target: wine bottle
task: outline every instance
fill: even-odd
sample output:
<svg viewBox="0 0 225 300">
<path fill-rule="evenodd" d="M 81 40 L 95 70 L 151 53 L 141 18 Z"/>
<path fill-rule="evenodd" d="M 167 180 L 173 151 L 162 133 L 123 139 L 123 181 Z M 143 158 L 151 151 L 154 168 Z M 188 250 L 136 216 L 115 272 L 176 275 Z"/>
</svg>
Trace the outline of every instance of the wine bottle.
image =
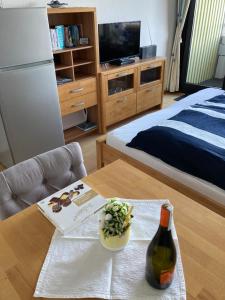
<svg viewBox="0 0 225 300">
<path fill-rule="evenodd" d="M 146 265 L 145 276 L 148 283 L 153 287 L 159 289 L 165 289 L 170 286 L 172 282 L 175 268 L 176 260 L 176 250 L 171 231 L 172 218 L 173 208 L 170 204 L 163 204 L 161 208 L 161 215 L 159 228 L 149 246 L 146 255 Z"/>
</svg>

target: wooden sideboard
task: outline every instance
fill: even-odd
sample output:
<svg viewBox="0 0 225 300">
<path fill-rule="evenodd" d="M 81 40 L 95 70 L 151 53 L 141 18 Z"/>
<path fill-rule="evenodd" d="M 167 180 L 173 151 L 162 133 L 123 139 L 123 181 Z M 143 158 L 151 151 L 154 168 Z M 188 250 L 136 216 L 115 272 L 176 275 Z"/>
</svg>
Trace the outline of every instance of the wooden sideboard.
<svg viewBox="0 0 225 300">
<path fill-rule="evenodd" d="M 61 114 L 64 117 L 87 108 L 88 116 L 88 120 L 96 123 L 98 128 L 101 133 L 105 133 L 107 127 L 125 119 L 133 116 L 154 107 L 161 107 L 163 92 L 163 85 L 165 58 L 157 57 L 150 59 L 137 60 L 132 64 L 118 67 L 107 64 L 102 66 L 99 65 L 99 53 L 98 36 L 96 16 L 96 9 L 84 7 L 81 8 L 48 9 L 49 27 L 53 28 L 58 25 L 70 25 L 75 24 L 81 26 L 83 37 L 88 37 L 89 45 L 81 45 L 71 48 L 66 48 L 54 51 L 53 52 L 56 76 L 59 77 L 68 78 L 72 81 L 58 86 L 58 90 L 60 102 Z M 64 131 L 65 141 L 67 143 L 76 140 L 76 139 L 89 133 L 81 130 L 75 126 L 72 128 Z"/>
<path fill-rule="evenodd" d="M 99 77 L 100 95 L 101 93 L 100 104 L 100 129 L 101 133 L 105 133 L 108 126 L 109 126 L 125 119 L 157 106 L 160 108 L 162 103 L 163 93 L 163 86 L 165 63 L 165 59 L 161 57 L 156 57 L 149 59 L 138 59 L 135 63 L 124 66 L 118 66 L 104 65 L 100 67 Z"/>
<path fill-rule="evenodd" d="M 62 117 L 64 117 L 87 108 L 88 115 L 88 119 L 98 125 L 98 116 L 97 87 L 97 78 L 99 63 L 98 38 L 96 15 L 96 9 L 89 7 L 76 8 L 72 8 L 48 9 L 48 17 L 50 29 L 58 25 L 79 25 L 82 29 L 82 36 L 87 37 L 89 41 L 88 45 L 81 45 L 71 48 L 66 48 L 54 51 L 53 52 L 56 76 L 59 77 L 68 78 L 72 81 L 58 86 L 58 90 Z M 73 141 L 77 138 L 89 133 L 81 130 L 76 127 L 64 131 L 65 141 L 67 143 Z"/>
</svg>

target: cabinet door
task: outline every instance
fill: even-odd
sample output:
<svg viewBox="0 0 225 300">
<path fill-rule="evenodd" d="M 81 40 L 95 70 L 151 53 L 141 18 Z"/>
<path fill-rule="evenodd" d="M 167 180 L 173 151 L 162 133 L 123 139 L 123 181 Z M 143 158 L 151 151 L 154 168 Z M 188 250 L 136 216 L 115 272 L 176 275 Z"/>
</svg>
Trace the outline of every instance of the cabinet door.
<svg viewBox="0 0 225 300">
<path fill-rule="evenodd" d="M 14 162 L 17 163 L 37 155 L 64 145 L 64 138 L 57 91 L 56 81 L 53 64 L 46 64 L 44 65 L 29 67 L 22 69 L 0 72 L 0 109 L 9 145 L 13 155 Z"/>
<path fill-rule="evenodd" d="M 26 8 L 20 8 L 0 9 L 0 68 L 22 65 L 34 63 L 53 59 L 49 29 L 46 8 L 37 8 L 28 7 Z"/>
<path fill-rule="evenodd" d="M 109 101 L 118 97 L 119 96 L 127 95 L 132 93 L 136 91 L 136 84 L 135 86 L 136 80 L 136 76 L 137 72 L 135 68 L 124 71 L 121 71 L 107 76 L 107 89 L 106 87 L 107 99 Z"/>
<path fill-rule="evenodd" d="M 131 94 L 127 96 L 119 97 L 111 101 L 106 102 L 106 124 L 107 126 L 127 118 L 136 114 L 136 94 Z"/>
<path fill-rule="evenodd" d="M 157 105 L 161 104 L 162 98 L 162 84 L 161 84 L 137 92 L 137 111 L 138 113 L 144 111 L 153 107 Z"/>
<path fill-rule="evenodd" d="M 146 64 L 140 67 L 139 68 L 139 84 L 138 89 L 140 90 L 149 86 L 157 85 L 163 82 L 163 62 L 161 61 L 159 62 Z"/>
</svg>

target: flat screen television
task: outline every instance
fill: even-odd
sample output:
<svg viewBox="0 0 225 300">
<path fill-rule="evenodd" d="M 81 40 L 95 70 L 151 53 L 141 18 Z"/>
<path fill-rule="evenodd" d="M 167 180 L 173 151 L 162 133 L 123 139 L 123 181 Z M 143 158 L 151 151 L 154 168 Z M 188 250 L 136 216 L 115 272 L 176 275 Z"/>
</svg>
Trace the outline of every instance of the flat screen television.
<svg viewBox="0 0 225 300">
<path fill-rule="evenodd" d="M 114 61 L 119 59 L 133 57 L 139 55 L 140 45 L 140 39 L 141 21 L 134 21 L 132 22 L 125 22 L 105 24 L 99 24 L 99 38 L 100 60 L 101 63 L 106 63 Z"/>
</svg>

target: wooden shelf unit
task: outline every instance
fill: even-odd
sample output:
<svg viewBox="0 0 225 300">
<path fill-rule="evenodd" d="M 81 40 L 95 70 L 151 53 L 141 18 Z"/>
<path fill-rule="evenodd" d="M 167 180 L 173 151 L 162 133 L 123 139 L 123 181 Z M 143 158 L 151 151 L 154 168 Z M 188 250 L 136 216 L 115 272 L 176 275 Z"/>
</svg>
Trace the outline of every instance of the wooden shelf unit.
<svg viewBox="0 0 225 300">
<path fill-rule="evenodd" d="M 161 57 L 157 57 L 149 59 L 137 59 L 134 64 L 123 66 L 115 66 L 107 65 L 100 67 L 100 86 L 101 98 L 100 109 L 101 113 L 100 128 L 101 133 L 106 133 L 107 127 L 116 123 L 153 108 L 161 108 L 162 103 L 163 91 L 164 70 L 165 66 L 165 59 Z"/>
<path fill-rule="evenodd" d="M 92 133 L 96 133 L 97 131 L 97 129 L 96 128 L 88 130 L 89 131 L 84 131 L 76 127 L 74 127 L 69 129 L 68 129 L 64 131 L 65 142 L 68 143 L 72 142 L 74 141 L 74 137 L 75 135 L 77 140 L 78 139 L 88 135 Z"/>
<path fill-rule="evenodd" d="M 75 47 L 71 48 L 66 48 L 58 50 L 53 51 L 53 54 L 57 54 L 67 52 L 79 51 L 81 50 L 90 49 L 94 47 L 95 46 L 89 45 L 82 46 L 84 45 L 82 45 L 80 46 Z"/>
<path fill-rule="evenodd" d="M 95 8 L 87 7 L 77 8 L 72 8 L 48 9 L 49 28 L 53 28 L 57 25 L 64 25 L 64 26 L 81 24 L 82 27 L 83 37 L 88 37 L 89 41 L 89 45 L 80 45 L 76 47 L 60 49 L 60 50 L 53 51 L 53 55 L 55 64 L 56 77 L 68 78 L 72 81 L 58 86 L 58 90 L 62 117 L 87 108 L 88 114 L 88 120 L 96 123 L 98 128 L 98 119 L 97 86 L 97 77 L 99 62 L 98 39 L 97 33 L 96 10 Z M 65 142 L 71 142 L 82 136 L 84 136 L 98 129 L 85 132 L 75 127 L 64 131 Z"/>
<path fill-rule="evenodd" d="M 74 67 L 82 66 L 85 65 L 92 64 L 95 62 L 93 61 L 80 60 L 82 59 L 78 60 L 77 61 L 73 66 Z"/>
</svg>

